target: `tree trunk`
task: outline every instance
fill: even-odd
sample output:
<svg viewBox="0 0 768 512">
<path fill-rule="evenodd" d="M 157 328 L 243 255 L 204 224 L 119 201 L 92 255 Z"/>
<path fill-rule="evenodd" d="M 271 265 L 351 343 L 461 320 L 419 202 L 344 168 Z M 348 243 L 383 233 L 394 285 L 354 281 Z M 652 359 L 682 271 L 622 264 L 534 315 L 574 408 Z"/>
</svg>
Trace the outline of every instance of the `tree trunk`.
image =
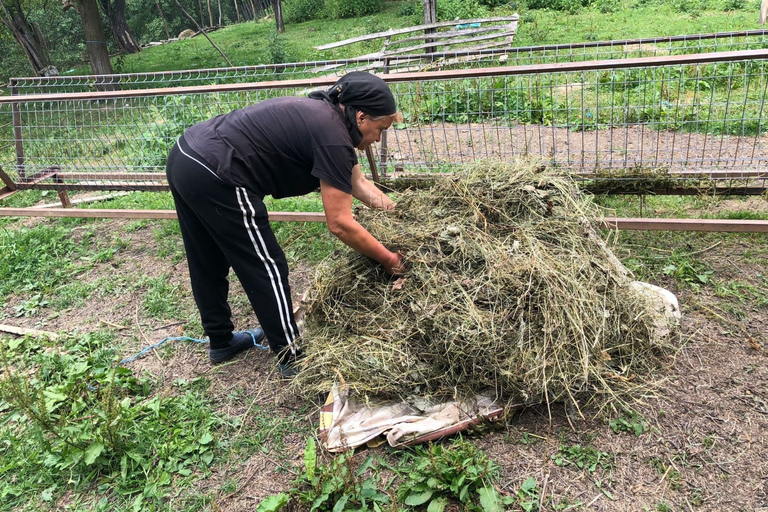
<svg viewBox="0 0 768 512">
<path fill-rule="evenodd" d="M 48 50 L 42 35 L 26 17 L 23 11 L 19 0 L 11 0 L 7 6 L 4 0 L 0 0 L 0 20 L 10 31 L 15 39 L 22 47 L 35 75 L 40 76 L 58 74 L 54 66 L 52 66 Z"/>
<path fill-rule="evenodd" d="M 207 0 L 207 7 L 209 16 L 209 20 L 210 26 L 213 26 L 213 20 L 211 4 L 210 0 Z"/>
<path fill-rule="evenodd" d="M 236 11 L 237 23 L 240 23 L 241 21 L 241 17 L 237 2 L 237 0 L 233 0 L 235 9 Z"/>
<path fill-rule="evenodd" d="M 221 0 L 219 0 L 217 1 L 218 9 L 218 26 L 221 26 L 222 24 L 222 15 L 221 4 Z"/>
<path fill-rule="evenodd" d="M 198 4 L 200 19 L 200 23 L 204 29 L 205 25 L 206 26 L 205 24 L 203 11 L 202 0 L 198 0 Z M 212 26 L 212 21 L 211 24 Z"/>
<path fill-rule="evenodd" d="M 141 51 L 141 47 L 135 39 L 130 30 L 125 18 L 125 0 L 99 0 L 102 8 L 106 15 L 117 45 L 124 53 L 137 53 Z"/>
<path fill-rule="evenodd" d="M 112 74 L 113 70 L 110 62 L 108 49 L 100 14 L 96 0 L 77 0 L 77 9 L 80 13 L 85 39 L 86 47 L 93 74 L 100 75 Z M 102 90 L 112 90 L 115 88 L 111 85 L 98 87 Z"/>
<path fill-rule="evenodd" d="M 281 0 L 273 0 L 273 7 L 276 24 L 277 31 L 281 33 L 285 33 L 285 29 L 283 20 L 282 11 Z"/>
<path fill-rule="evenodd" d="M 166 19 L 160 5 L 159 0 L 155 0 L 155 3 L 157 8 L 164 27 L 164 32 L 165 30 L 167 40 L 170 40 L 171 38 Z"/>
</svg>

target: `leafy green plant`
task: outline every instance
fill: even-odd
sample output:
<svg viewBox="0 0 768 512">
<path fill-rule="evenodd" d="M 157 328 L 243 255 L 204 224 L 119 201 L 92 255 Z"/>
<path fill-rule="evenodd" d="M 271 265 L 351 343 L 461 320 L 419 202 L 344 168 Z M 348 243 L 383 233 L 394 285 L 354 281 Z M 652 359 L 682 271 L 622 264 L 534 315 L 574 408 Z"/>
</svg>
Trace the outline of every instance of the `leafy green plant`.
<svg viewBox="0 0 768 512">
<path fill-rule="evenodd" d="M 287 23 L 299 23 L 319 18 L 322 14 L 325 4 L 325 0 L 287 0 L 283 5 L 284 21 Z"/>
<path fill-rule="evenodd" d="M 391 497 L 383 490 L 379 489 L 379 472 L 374 463 L 376 459 L 371 455 L 356 469 L 353 463 L 354 452 L 346 452 L 334 458 L 327 464 L 318 464 L 316 446 L 313 439 L 309 437 L 304 455 L 304 471 L 294 483 L 291 493 L 301 504 L 310 506 L 310 511 L 325 511 L 342 512 L 346 510 L 378 510 L 391 503 Z M 264 512 L 275 510 L 286 503 L 285 495 L 279 495 L 261 503 L 257 510 Z"/>
<path fill-rule="evenodd" d="M 30 317 L 37 316 L 39 309 L 48 306 L 48 301 L 43 298 L 41 294 L 35 294 L 30 299 L 21 301 L 19 304 L 13 307 L 16 317 Z"/>
<path fill-rule="evenodd" d="M 79 485 L 104 487 L 102 492 L 113 492 L 118 496 L 131 496 L 141 504 L 140 509 L 152 510 L 164 497 L 170 484 L 191 476 L 211 464 L 218 446 L 214 435 L 223 421 L 204 404 L 202 391 L 167 397 L 151 394 L 154 384 L 148 377 L 136 378 L 130 369 L 114 365 L 115 351 L 103 348 L 113 340 L 107 334 L 87 334 L 58 341 L 54 349 L 45 343 L 27 338 L 11 344 L 2 345 L 0 356 L 5 371 L 0 379 L 0 435 L 10 443 L 4 446 L 4 477 L 0 483 L 0 495 L 11 505 L 42 493 L 52 498 Z"/>
<path fill-rule="evenodd" d="M 398 500 L 405 505 L 412 507 L 426 506 L 429 512 L 441 512 L 450 501 L 460 502 L 465 511 L 500 511 L 514 502 L 514 497 L 502 497 L 496 489 L 493 483 L 498 474 L 498 467 L 481 451 L 473 444 L 458 437 L 447 444 L 433 444 L 415 447 L 412 453 L 408 453 L 399 467 L 403 479 L 398 490 Z"/>
<path fill-rule="evenodd" d="M 327 0 L 326 4 L 329 14 L 332 18 L 353 18 L 371 15 L 381 12 L 384 5 L 383 0 Z"/>
<path fill-rule="evenodd" d="M 557 453 L 551 456 L 556 465 L 563 467 L 572 466 L 585 470 L 590 473 L 594 473 L 599 467 L 606 471 L 612 468 L 614 459 L 613 455 L 598 450 L 592 447 L 577 444 L 570 446 L 560 446 Z"/>
<path fill-rule="evenodd" d="M 439 21 L 461 20 L 479 18 L 487 15 L 487 8 L 480 3 L 479 0 L 442 0 L 436 4 L 437 16 Z"/>
<path fill-rule="evenodd" d="M 638 436 L 647 431 L 647 427 L 643 418 L 639 414 L 634 411 L 627 411 L 619 417 L 610 420 L 609 425 L 615 433 L 626 432 Z"/>
</svg>

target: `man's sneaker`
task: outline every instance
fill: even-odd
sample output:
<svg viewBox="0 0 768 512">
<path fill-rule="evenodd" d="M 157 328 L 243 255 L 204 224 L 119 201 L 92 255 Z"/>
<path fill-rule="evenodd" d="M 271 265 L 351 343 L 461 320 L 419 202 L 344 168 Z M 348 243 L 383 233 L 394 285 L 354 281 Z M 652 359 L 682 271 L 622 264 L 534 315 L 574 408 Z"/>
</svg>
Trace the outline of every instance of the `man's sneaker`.
<svg viewBox="0 0 768 512">
<path fill-rule="evenodd" d="M 239 353 L 260 344 L 265 335 L 261 328 L 257 328 L 247 331 L 237 332 L 233 334 L 233 338 L 226 347 L 214 349 L 209 349 L 209 356 L 212 363 L 221 363 L 230 360 Z"/>
</svg>

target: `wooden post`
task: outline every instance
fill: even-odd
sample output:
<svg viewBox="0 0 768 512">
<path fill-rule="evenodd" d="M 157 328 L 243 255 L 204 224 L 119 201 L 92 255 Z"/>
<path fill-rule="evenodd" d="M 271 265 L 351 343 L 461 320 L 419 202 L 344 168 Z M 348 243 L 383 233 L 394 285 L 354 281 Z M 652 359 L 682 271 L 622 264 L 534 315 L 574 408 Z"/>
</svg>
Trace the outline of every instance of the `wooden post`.
<svg viewBox="0 0 768 512">
<path fill-rule="evenodd" d="M 374 183 L 378 186 L 380 185 L 380 180 L 378 174 L 372 149 L 370 145 L 365 150 Z"/>
<path fill-rule="evenodd" d="M 766 21 L 768 17 L 768 0 L 762 0 L 760 12 L 759 23 L 761 25 L 765 25 Z"/>
<path fill-rule="evenodd" d="M 18 103 L 12 103 L 12 120 L 14 128 L 14 136 L 16 156 L 16 164 L 18 176 L 20 181 L 24 181 L 26 177 L 24 166 L 25 161 L 22 137 L 21 116 Z M 17 95 L 18 93 L 16 83 L 12 78 L 9 85 L 9 89 L 12 95 Z"/>
<path fill-rule="evenodd" d="M 423 0 L 424 10 L 424 24 L 432 24 L 437 22 L 436 15 L 436 0 Z M 434 41 L 426 36 L 429 34 L 433 33 L 437 30 L 433 28 L 424 30 L 425 36 L 425 43 L 430 43 Z M 425 53 L 433 53 L 436 51 L 436 47 L 425 47 Z"/>
<path fill-rule="evenodd" d="M 382 131 L 380 150 L 380 164 L 382 176 L 386 176 L 387 168 L 388 142 L 388 136 L 387 134 L 388 130 Z M 388 74 L 389 66 L 389 60 L 385 55 L 384 57 L 383 74 Z M 385 43 L 383 53 L 386 53 L 386 48 L 389 42 L 390 42 L 391 36 L 388 36 Z"/>
</svg>

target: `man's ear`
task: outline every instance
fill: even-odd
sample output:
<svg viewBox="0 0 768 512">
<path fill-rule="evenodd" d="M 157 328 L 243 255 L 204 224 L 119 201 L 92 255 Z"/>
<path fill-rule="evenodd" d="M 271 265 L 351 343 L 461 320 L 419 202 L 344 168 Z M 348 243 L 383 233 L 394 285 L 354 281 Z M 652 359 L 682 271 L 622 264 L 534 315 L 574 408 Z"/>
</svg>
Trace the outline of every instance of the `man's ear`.
<svg viewBox="0 0 768 512">
<path fill-rule="evenodd" d="M 363 112 L 358 110 L 356 113 L 356 118 L 358 125 L 364 118 L 365 120 L 368 116 Z"/>
</svg>

